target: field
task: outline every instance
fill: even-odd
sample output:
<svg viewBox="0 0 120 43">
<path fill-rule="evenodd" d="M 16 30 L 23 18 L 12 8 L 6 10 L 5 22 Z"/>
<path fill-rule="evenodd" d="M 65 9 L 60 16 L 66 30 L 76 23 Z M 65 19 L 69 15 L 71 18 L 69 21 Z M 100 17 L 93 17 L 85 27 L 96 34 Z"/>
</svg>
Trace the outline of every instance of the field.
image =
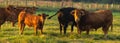
<svg viewBox="0 0 120 43">
<path fill-rule="evenodd" d="M 81 35 L 77 34 L 77 29 L 78 28 L 74 27 L 74 31 L 73 34 L 70 34 L 70 25 L 67 29 L 67 34 L 65 35 L 61 34 L 63 35 L 60 34 L 59 29 L 59 25 L 57 19 L 57 17 L 56 16 L 49 20 L 50 19 L 46 19 L 43 31 L 45 33 L 42 35 L 41 36 L 39 32 L 39 35 L 35 36 L 34 33 L 33 28 L 31 27 L 26 26 L 24 30 L 24 34 L 23 35 L 19 35 L 19 31 L 17 23 L 15 27 L 12 27 L 10 23 L 8 22 L 2 25 L 2 27 L 0 31 L 0 43 L 120 43 L 120 12 L 113 12 L 114 19 L 113 22 L 114 25 L 112 33 L 110 30 L 109 32 L 108 37 L 107 39 L 101 38 L 103 37 L 103 33 L 101 28 L 96 31 L 90 31 L 90 35 L 86 35 L 86 32 L 82 32 L 82 33 Z M 46 11 L 44 10 L 40 10 L 42 11 L 38 11 L 37 14 L 40 13 L 44 12 L 50 15 L 52 15 L 56 13 L 56 10 L 51 11 L 51 10 Z"/>
</svg>

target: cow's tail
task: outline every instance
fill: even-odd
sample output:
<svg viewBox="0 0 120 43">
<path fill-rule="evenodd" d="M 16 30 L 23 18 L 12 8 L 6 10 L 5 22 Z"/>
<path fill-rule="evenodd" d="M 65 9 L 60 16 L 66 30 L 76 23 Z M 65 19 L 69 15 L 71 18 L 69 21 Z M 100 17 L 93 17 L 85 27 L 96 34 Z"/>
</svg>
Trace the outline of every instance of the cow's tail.
<svg viewBox="0 0 120 43">
<path fill-rule="evenodd" d="M 59 11 L 53 15 L 47 18 L 50 19 L 54 16 L 57 15 L 57 14 Z"/>
</svg>

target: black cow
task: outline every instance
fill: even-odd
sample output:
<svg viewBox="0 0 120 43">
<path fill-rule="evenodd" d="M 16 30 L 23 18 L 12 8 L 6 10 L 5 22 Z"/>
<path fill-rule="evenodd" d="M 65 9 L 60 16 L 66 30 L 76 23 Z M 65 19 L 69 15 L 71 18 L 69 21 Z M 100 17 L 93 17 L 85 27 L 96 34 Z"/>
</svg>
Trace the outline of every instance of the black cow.
<svg viewBox="0 0 120 43">
<path fill-rule="evenodd" d="M 57 15 L 58 15 L 58 19 L 60 28 L 60 32 L 62 35 L 62 28 L 64 28 L 64 34 L 66 34 L 66 30 L 68 26 L 69 23 L 71 22 L 72 23 L 71 28 L 71 32 L 73 32 L 73 27 L 75 24 L 74 17 L 71 13 L 71 11 L 76 9 L 77 8 L 68 7 L 64 8 L 59 9 L 59 12 L 58 10 L 56 14 L 51 16 L 50 18 L 49 16 L 49 19 L 54 16 Z"/>
</svg>

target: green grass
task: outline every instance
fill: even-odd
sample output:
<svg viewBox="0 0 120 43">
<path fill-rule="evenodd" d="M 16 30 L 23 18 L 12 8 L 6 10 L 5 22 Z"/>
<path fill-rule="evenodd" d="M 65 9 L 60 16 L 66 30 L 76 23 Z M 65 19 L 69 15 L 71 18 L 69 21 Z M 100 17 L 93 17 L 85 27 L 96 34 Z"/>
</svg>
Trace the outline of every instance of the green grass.
<svg viewBox="0 0 120 43">
<path fill-rule="evenodd" d="M 59 29 L 59 25 L 57 19 L 57 17 L 56 16 L 49 20 L 47 20 L 45 21 L 44 30 L 43 29 L 44 33 L 43 35 L 40 35 L 40 32 L 39 35 L 35 36 L 34 33 L 33 28 L 31 27 L 26 26 L 24 30 L 24 34 L 23 35 L 19 35 L 19 30 L 17 25 L 17 23 L 15 27 L 12 27 L 10 23 L 9 22 L 2 25 L 2 27 L 0 31 L 0 43 L 120 43 L 120 14 L 119 12 L 115 12 L 113 13 L 114 17 L 114 21 L 113 24 L 114 22 L 113 32 L 109 31 L 108 37 L 107 39 L 101 38 L 103 37 L 103 33 L 101 28 L 96 31 L 90 31 L 90 35 L 86 35 L 86 32 L 82 32 L 82 33 L 81 35 L 77 34 L 77 29 L 78 28 L 74 27 L 74 31 L 71 35 L 70 32 L 70 25 L 67 29 L 67 33 L 66 35 L 60 34 Z M 37 15 L 39 13 L 43 13 L 43 12 L 48 14 L 51 15 L 55 14 L 56 11 L 39 11 L 38 13 L 37 11 Z"/>
</svg>

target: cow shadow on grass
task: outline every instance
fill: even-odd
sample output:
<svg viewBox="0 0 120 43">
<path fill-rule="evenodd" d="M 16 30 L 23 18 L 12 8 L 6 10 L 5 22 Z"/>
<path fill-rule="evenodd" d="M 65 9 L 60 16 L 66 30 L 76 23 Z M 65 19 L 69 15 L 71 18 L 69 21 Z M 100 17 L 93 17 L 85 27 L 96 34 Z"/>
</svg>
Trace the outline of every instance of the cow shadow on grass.
<svg viewBox="0 0 120 43">
<path fill-rule="evenodd" d="M 47 31 L 46 35 L 49 36 L 60 38 L 67 38 L 72 39 L 76 39 L 81 38 L 79 37 L 81 36 L 76 33 L 69 33 L 69 32 L 65 34 L 62 33 L 61 35 L 59 32 L 50 32 L 48 33 Z"/>
</svg>

